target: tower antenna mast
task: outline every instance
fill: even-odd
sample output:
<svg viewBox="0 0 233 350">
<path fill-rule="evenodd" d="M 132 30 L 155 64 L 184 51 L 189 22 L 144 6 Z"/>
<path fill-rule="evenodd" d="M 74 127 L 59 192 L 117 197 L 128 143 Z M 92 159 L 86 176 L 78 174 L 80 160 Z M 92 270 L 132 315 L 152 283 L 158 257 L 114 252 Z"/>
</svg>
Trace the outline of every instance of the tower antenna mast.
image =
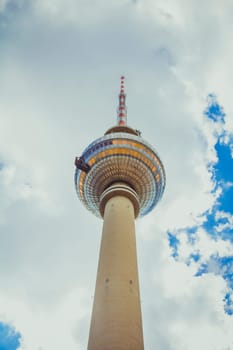
<svg viewBox="0 0 233 350">
<path fill-rule="evenodd" d="M 127 110 L 125 102 L 126 98 L 125 89 L 124 91 L 125 86 L 124 85 L 125 77 L 123 76 L 121 76 L 121 87 L 119 97 L 119 104 L 117 112 L 117 123 L 119 126 L 123 126 L 127 125 Z"/>
</svg>

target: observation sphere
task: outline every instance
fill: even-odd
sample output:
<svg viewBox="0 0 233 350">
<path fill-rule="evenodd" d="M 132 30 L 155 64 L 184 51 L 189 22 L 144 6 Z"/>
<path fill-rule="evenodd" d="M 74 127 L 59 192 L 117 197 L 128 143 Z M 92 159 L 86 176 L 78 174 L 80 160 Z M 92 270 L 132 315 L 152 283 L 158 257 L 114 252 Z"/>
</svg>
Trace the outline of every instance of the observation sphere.
<svg viewBox="0 0 233 350">
<path fill-rule="evenodd" d="M 125 183 L 135 191 L 138 197 L 139 205 L 139 211 L 138 216 L 141 217 L 150 212 L 155 206 L 163 194 L 165 186 L 165 173 L 163 165 L 155 149 L 141 137 L 137 131 L 127 126 L 115 126 L 107 131 L 103 137 L 99 138 L 93 142 L 85 149 L 80 158 L 76 161 L 75 184 L 77 194 L 83 204 L 96 216 L 101 217 L 100 208 L 101 194 L 110 186 L 115 183 Z"/>
</svg>

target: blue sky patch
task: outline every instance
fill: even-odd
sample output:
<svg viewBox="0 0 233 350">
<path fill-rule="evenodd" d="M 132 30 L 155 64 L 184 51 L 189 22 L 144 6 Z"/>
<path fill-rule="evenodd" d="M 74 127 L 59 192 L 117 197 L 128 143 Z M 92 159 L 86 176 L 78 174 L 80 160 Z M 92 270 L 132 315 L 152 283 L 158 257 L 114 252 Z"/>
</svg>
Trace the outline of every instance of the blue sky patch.
<svg viewBox="0 0 233 350">
<path fill-rule="evenodd" d="M 178 256 L 178 249 L 180 242 L 177 238 L 175 234 L 174 236 L 173 234 L 169 232 L 167 233 L 168 237 L 169 245 L 172 251 L 172 254 L 171 254 L 173 258 L 179 257 Z"/>
<path fill-rule="evenodd" d="M 224 122 L 225 116 L 225 114 L 222 107 L 221 107 L 217 101 L 217 98 L 215 94 L 209 94 L 207 98 L 207 107 L 205 111 L 204 110 L 204 115 L 209 119 L 215 122 L 219 121 Z"/>
<path fill-rule="evenodd" d="M 192 261 L 197 262 L 200 260 L 200 256 L 201 257 L 199 252 L 194 253 L 190 254 L 190 260 L 194 260 Z"/>
<path fill-rule="evenodd" d="M 233 193 L 233 161 L 231 149 L 233 144 L 232 137 L 230 139 L 227 144 L 222 142 L 218 140 L 215 146 L 216 153 L 218 158 L 218 162 L 213 165 L 213 177 L 216 184 L 217 188 L 221 188 L 221 194 L 218 200 L 218 210 L 219 210 L 233 214 L 233 207 L 232 203 Z"/>
<path fill-rule="evenodd" d="M 228 292 L 227 294 L 226 292 L 224 299 L 223 299 L 225 306 L 224 304 L 224 309 L 227 314 L 231 316 L 232 314 L 233 316 L 233 301 L 232 294 Z"/>
<path fill-rule="evenodd" d="M 16 350 L 19 348 L 20 344 L 20 340 L 21 336 L 14 328 L 7 324 L 0 322 L 0 350 Z"/>
<path fill-rule="evenodd" d="M 222 124 L 221 132 L 215 133 L 216 141 L 214 148 L 216 155 L 217 161 L 207 165 L 214 185 L 213 194 L 216 194 L 216 200 L 212 208 L 202 214 L 204 220 L 202 224 L 196 226 L 180 229 L 173 233 L 168 232 L 168 239 L 172 254 L 175 260 L 179 260 L 179 234 L 182 233 L 187 235 L 188 244 L 195 246 L 196 233 L 199 228 L 203 228 L 211 238 L 216 241 L 222 240 L 229 241 L 229 246 L 233 241 L 233 151 L 233 135 L 228 132 L 224 129 L 225 123 L 225 114 L 223 109 L 219 104 L 215 95 L 210 93 L 207 100 L 207 107 L 204 112 L 204 116 L 214 123 Z M 205 274 L 210 273 L 221 276 L 225 280 L 228 291 L 223 299 L 225 312 L 229 315 L 233 315 L 233 256 L 220 256 L 217 253 L 211 256 L 204 262 L 199 252 L 193 251 L 185 261 L 187 265 L 194 263 L 198 265 L 195 276 L 200 277 Z"/>
</svg>

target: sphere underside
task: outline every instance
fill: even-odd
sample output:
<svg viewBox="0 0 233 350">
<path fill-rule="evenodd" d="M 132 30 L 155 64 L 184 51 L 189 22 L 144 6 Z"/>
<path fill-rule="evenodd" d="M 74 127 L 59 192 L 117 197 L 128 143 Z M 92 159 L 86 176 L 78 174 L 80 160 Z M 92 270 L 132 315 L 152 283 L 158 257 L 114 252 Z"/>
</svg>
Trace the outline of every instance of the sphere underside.
<svg viewBox="0 0 233 350">
<path fill-rule="evenodd" d="M 155 150 L 145 141 L 140 137 L 132 134 L 116 132 L 104 136 L 91 143 L 85 150 L 82 155 L 84 162 L 89 165 L 90 169 L 87 173 L 77 168 L 75 175 L 75 185 L 78 196 L 86 207 L 97 216 L 101 216 L 99 210 L 100 202 L 100 198 L 105 189 L 115 182 L 125 182 L 137 192 L 140 207 L 139 212 L 139 216 L 143 216 L 150 212 L 162 196 L 165 185 L 165 175 L 163 166 Z"/>
</svg>

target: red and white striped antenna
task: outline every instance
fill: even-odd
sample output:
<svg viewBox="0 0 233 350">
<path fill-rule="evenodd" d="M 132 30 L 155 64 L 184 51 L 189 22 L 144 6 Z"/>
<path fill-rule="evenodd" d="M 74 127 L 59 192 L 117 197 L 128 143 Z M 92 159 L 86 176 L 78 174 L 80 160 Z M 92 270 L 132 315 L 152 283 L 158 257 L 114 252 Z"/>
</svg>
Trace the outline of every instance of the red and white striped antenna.
<svg viewBox="0 0 233 350">
<path fill-rule="evenodd" d="M 125 103 L 126 95 L 124 89 L 124 83 L 125 77 L 123 76 L 121 76 L 121 87 L 119 97 L 119 104 L 117 112 L 117 123 L 119 126 L 123 126 L 127 124 L 127 111 Z"/>
</svg>

